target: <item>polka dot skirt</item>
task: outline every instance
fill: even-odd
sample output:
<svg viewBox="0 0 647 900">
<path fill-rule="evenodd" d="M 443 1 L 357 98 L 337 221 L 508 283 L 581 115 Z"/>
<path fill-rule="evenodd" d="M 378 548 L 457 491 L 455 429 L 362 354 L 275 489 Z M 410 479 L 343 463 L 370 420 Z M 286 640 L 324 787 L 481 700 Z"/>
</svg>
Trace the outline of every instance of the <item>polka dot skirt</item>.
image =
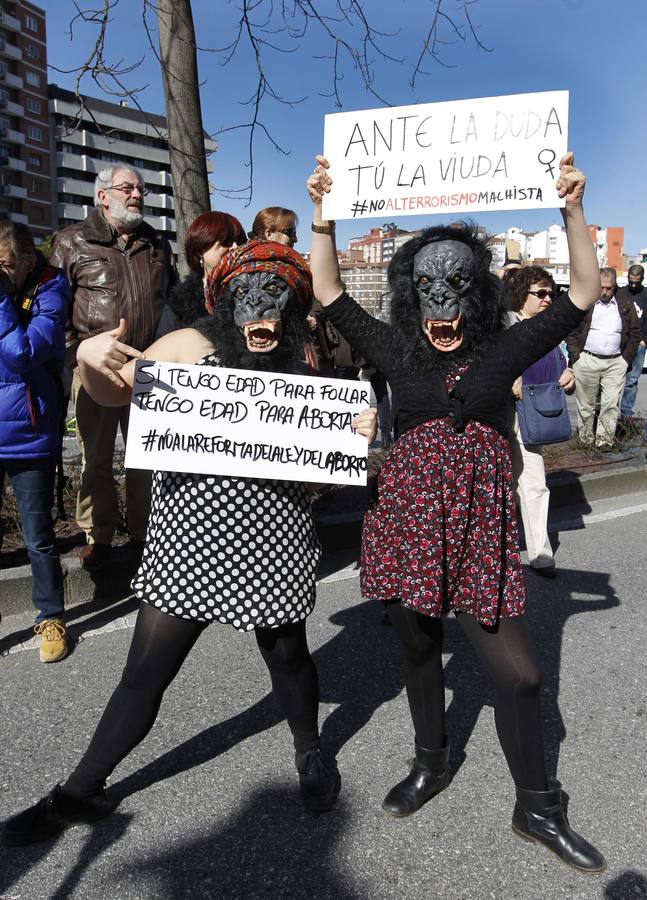
<svg viewBox="0 0 647 900">
<path fill-rule="evenodd" d="M 152 509 L 142 563 L 131 585 L 138 598 L 171 615 L 198 621 L 218 621 L 231 624 L 240 631 L 248 631 L 257 626 L 273 627 L 305 618 L 313 609 L 315 598 L 315 577 L 321 551 L 311 515 L 309 499 L 304 485 L 287 481 L 259 480 L 156 471 L 153 481 Z"/>
<path fill-rule="evenodd" d="M 306 487 L 303 483 L 156 471 L 153 479 L 152 506 L 142 563 L 131 585 L 137 597 L 168 614 L 195 621 L 228 623 L 240 631 L 249 631 L 258 626 L 270 628 L 304 619 L 313 610 L 315 599 L 315 577 L 321 554 Z M 204 358 L 207 364 L 217 364 L 217 360 L 212 356 Z"/>
</svg>

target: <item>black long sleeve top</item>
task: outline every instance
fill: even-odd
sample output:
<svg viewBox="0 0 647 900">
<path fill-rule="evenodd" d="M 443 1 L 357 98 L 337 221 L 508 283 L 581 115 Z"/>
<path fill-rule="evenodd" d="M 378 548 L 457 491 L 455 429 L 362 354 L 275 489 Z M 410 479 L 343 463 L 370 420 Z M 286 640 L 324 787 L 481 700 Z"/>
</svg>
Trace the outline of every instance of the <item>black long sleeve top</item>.
<svg viewBox="0 0 647 900">
<path fill-rule="evenodd" d="M 431 374 L 408 371 L 397 348 L 392 328 L 369 314 L 345 292 L 324 310 L 335 326 L 357 352 L 384 374 L 391 386 L 398 415 L 398 434 L 402 433 L 430 419 L 452 417 L 454 430 L 461 431 L 470 419 L 488 425 L 507 436 L 507 408 L 512 384 L 529 366 L 556 346 L 579 324 L 586 314 L 572 303 L 567 294 L 561 295 L 545 312 L 516 324 L 494 337 L 490 345 L 456 382 L 455 387 L 448 392 L 443 373 Z"/>
</svg>

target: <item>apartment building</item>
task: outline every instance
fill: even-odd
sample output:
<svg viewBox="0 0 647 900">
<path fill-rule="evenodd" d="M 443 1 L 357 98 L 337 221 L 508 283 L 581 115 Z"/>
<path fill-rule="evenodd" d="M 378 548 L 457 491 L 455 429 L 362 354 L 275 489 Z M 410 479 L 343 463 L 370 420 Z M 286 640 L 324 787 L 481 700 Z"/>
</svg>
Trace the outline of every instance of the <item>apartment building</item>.
<svg viewBox="0 0 647 900">
<path fill-rule="evenodd" d="M 624 227 L 611 227 L 603 228 L 597 225 L 589 225 L 589 231 L 601 267 L 610 266 L 621 272 L 625 269 L 625 264 L 623 247 L 624 241 Z"/>
<path fill-rule="evenodd" d="M 56 175 L 55 218 L 59 228 L 85 219 L 94 206 L 94 183 L 97 173 L 109 163 L 122 163 L 134 166 L 142 173 L 148 193 L 144 201 L 144 213 L 147 223 L 170 240 L 174 250 L 176 235 L 173 196 L 165 117 L 148 113 L 121 103 L 85 97 L 86 110 L 81 113 L 78 102 L 73 93 L 52 84 L 48 89 L 50 113 L 52 117 Z M 217 144 L 205 135 L 205 150 L 208 155 L 215 150 Z M 213 164 L 207 159 L 207 171 L 213 171 Z"/>
<path fill-rule="evenodd" d="M 373 315 L 385 321 L 388 319 L 390 306 L 386 263 L 368 262 L 364 260 L 341 260 L 340 265 L 341 278 L 349 294 L 365 309 Z"/>
<path fill-rule="evenodd" d="M 389 223 L 380 228 L 371 228 L 369 234 L 362 235 L 349 240 L 348 247 L 348 253 L 360 253 L 366 262 L 373 263 L 389 262 L 401 244 L 420 232 L 410 232 L 399 229 L 395 224 Z"/>
<path fill-rule="evenodd" d="M 0 3 L 0 216 L 29 226 L 37 242 L 53 231 L 54 223 L 51 187 L 52 177 L 50 143 L 50 127 L 47 96 L 47 66 L 45 13 L 41 8 L 26 0 L 5 1 Z"/>
</svg>

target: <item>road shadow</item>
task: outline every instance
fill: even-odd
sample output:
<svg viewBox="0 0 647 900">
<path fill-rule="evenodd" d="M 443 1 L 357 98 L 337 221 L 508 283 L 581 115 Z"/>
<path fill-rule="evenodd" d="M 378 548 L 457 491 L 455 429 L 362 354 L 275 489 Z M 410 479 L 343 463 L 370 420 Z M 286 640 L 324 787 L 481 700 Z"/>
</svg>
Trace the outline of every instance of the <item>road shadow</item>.
<svg viewBox="0 0 647 900">
<path fill-rule="evenodd" d="M 567 735 L 559 704 L 561 662 L 564 630 L 571 616 L 600 612 L 619 606 L 620 601 L 610 583 L 610 574 L 602 572 L 586 572 L 560 568 L 556 580 L 546 581 L 528 570 L 526 575 L 527 593 L 526 617 L 543 674 L 542 715 L 548 773 L 554 775 L 557 770 L 561 744 Z M 447 731 L 451 745 L 450 767 L 454 775 L 464 761 L 467 744 L 483 707 L 494 705 L 494 690 L 461 629 L 451 616 L 446 621 L 444 652 L 452 654 L 445 667 L 446 686 L 453 692 L 447 712 Z"/>
<path fill-rule="evenodd" d="M 87 833 L 86 838 L 76 860 L 62 880 L 57 888 L 54 883 L 58 868 L 47 864 L 47 858 L 57 843 L 65 839 L 65 833 L 52 840 L 42 842 L 31 846 L 9 848 L 0 844 L 0 898 L 9 897 L 8 890 L 32 869 L 42 863 L 46 868 L 42 888 L 42 896 L 46 896 L 49 900 L 67 900 L 78 886 L 85 871 L 103 853 L 108 850 L 124 836 L 133 817 L 129 814 L 115 812 L 110 818 L 92 827 L 83 825 Z M 16 893 L 16 897 L 29 895 Z"/>
<path fill-rule="evenodd" d="M 317 576 L 319 581 L 323 580 L 336 573 L 351 566 L 358 571 L 359 569 L 359 546 L 352 546 L 345 548 L 328 552 L 324 552 L 318 569 Z"/>
<path fill-rule="evenodd" d="M 379 708 L 400 694 L 404 685 L 400 652 L 394 632 L 382 625 L 380 604 L 366 601 L 336 612 L 329 620 L 340 628 L 336 635 L 313 653 L 320 679 L 322 702 L 336 707 L 322 724 L 322 740 L 336 754 L 369 722 Z M 529 575 L 527 615 L 544 675 L 542 702 L 547 763 L 550 775 L 557 771 L 560 747 L 566 732 L 559 705 L 561 659 L 564 628 L 571 616 L 602 611 L 618 606 L 620 602 L 609 582 L 609 574 L 562 569 L 549 587 L 533 583 L 536 576 Z M 112 787 L 118 800 L 150 785 L 217 758 L 237 744 L 278 724 L 283 717 L 269 692 L 264 698 L 235 716 L 213 725 L 179 745 Z M 451 766 L 454 775 L 465 758 L 465 750 L 483 707 L 493 705 L 493 689 L 456 621 L 450 616 L 447 621 L 444 651 L 450 658 L 445 667 L 446 686 L 453 692 L 447 713 L 447 730 L 452 747 Z"/>
<path fill-rule="evenodd" d="M 131 885 L 137 897 L 154 896 L 161 898 L 226 898 L 230 900 L 254 900 L 286 898 L 294 900 L 363 900 L 372 895 L 369 887 L 357 889 L 347 883 L 340 865 L 345 856 L 342 845 L 350 816 L 342 800 L 329 814 L 315 816 L 304 811 L 296 794 L 277 785 L 270 785 L 253 791 L 240 809 L 228 816 L 224 826 L 168 844 L 151 857 L 150 853 L 128 861 L 116 872 L 116 883 Z"/>
<path fill-rule="evenodd" d="M 644 900 L 647 896 L 647 878 L 640 873 L 634 870 L 627 870 L 608 882 L 604 889 L 604 900 Z"/>
<path fill-rule="evenodd" d="M 337 706 L 322 724 L 322 739 L 327 749 L 335 755 L 372 717 L 377 709 L 400 693 L 403 685 L 400 663 L 391 630 L 383 627 L 378 603 L 364 602 L 335 614 L 330 620 L 341 628 L 336 635 L 312 653 L 319 675 L 322 702 Z M 238 744 L 284 721 L 284 717 L 270 692 L 257 702 L 236 715 L 209 727 L 110 787 L 111 796 L 118 801 L 149 786 L 217 758 Z M 285 731 L 286 749 L 292 745 L 287 725 Z M 349 662 L 357 658 L 358 649 L 361 653 L 361 665 L 356 666 Z M 392 645 L 386 653 L 384 644 L 385 640 Z"/>
<path fill-rule="evenodd" d="M 365 726 L 382 705 L 394 699 L 403 689 L 401 658 L 394 630 L 383 627 L 380 604 L 368 600 L 334 613 L 330 620 L 340 631 L 312 654 L 320 674 L 322 702 L 336 706 L 323 723 L 322 738 L 335 754 Z M 564 629 L 571 616 L 599 612 L 619 606 L 619 600 L 609 582 L 609 574 L 561 569 L 555 582 L 528 585 L 528 619 L 544 673 L 544 730 L 549 772 L 556 772 L 560 746 L 566 734 L 559 707 L 560 673 Z M 295 797 L 273 789 L 254 796 L 227 829 L 183 846 L 174 864 L 174 852 L 164 854 L 168 897 L 183 896 L 180 881 L 192 872 L 182 864 L 183 854 L 201 861 L 190 877 L 204 877 L 205 893 L 193 896 L 208 896 L 208 878 L 225 879 L 234 889 L 232 860 L 209 851 L 215 841 L 231 845 L 234 856 L 252 835 L 257 842 L 271 841 L 271 845 L 249 862 L 240 893 L 222 893 L 229 897 L 267 896 L 245 892 L 263 873 L 276 848 L 285 846 L 278 837 L 283 830 L 287 841 L 303 842 L 303 823 L 294 818 Z M 110 787 L 108 793 L 117 802 L 147 787 L 215 759 L 241 742 L 279 724 L 283 718 L 270 692 L 252 706 L 203 730 Z M 446 685 L 453 692 L 447 715 L 447 730 L 452 746 L 451 768 L 454 775 L 465 757 L 465 750 L 483 707 L 492 704 L 493 692 L 457 622 L 448 617 L 444 650 L 450 657 L 445 667 Z M 51 844 L 16 852 L 5 874 L 12 884 L 26 871 L 43 861 Z M 331 880 L 327 864 L 313 873 L 329 893 L 317 892 L 318 897 L 340 897 L 354 900 L 355 894 Z M 89 849 L 66 878 L 65 891 L 53 896 L 67 897 L 91 858 Z M 119 837 L 98 829 L 87 845 L 94 856 Z M 141 873 L 159 871 L 160 863 L 147 860 L 138 862 Z M 285 726 L 286 758 L 291 739 Z M 335 841 L 341 826 L 335 816 Z M 393 775 L 395 780 L 405 773 L 404 767 Z M 616 892 L 607 896 L 613 900 L 624 895 Z M 260 830 L 255 823 L 258 817 L 265 823 Z M 324 834 L 325 840 L 332 844 L 332 834 Z M 292 865 L 292 856 L 286 855 L 286 865 Z M 289 802 L 291 812 L 288 816 L 284 805 Z M 302 870 L 295 862 L 295 876 Z M 128 819 L 121 820 L 125 831 Z"/>
</svg>

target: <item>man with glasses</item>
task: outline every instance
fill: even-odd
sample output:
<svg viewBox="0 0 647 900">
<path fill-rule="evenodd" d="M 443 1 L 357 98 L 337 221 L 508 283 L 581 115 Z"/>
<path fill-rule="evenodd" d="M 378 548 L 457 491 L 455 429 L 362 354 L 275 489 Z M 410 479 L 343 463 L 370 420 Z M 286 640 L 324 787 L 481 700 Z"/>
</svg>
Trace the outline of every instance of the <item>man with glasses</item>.
<svg viewBox="0 0 647 900">
<path fill-rule="evenodd" d="M 617 293 L 616 273 L 614 268 L 602 268 L 601 273 L 601 295 L 580 325 L 567 339 L 570 364 L 576 376 L 575 392 L 578 418 L 578 435 L 582 445 L 591 446 L 595 443 L 596 449 L 604 452 L 612 450 L 614 446 L 620 399 L 624 390 L 627 371 L 632 362 L 641 337 L 640 326 L 633 302 Z M 598 394 L 601 399 L 595 435 L 593 427 Z"/>
<path fill-rule="evenodd" d="M 116 328 L 122 318 L 128 325 L 123 340 L 131 346 L 142 349 L 150 345 L 155 337 L 169 288 L 175 279 L 170 246 L 143 219 L 143 203 L 147 191 L 140 173 L 129 166 L 111 165 L 100 171 L 95 180 L 94 209 L 83 222 L 64 227 L 55 235 L 50 262 L 64 270 L 71 284 L 72 301 L 68 322 L 67 344 L 69 364 L 75 366 L 76 347 L 86 338 Z M 75 368 L 72 383 L 78 442 L 83 454 L 81 480 L 77 503 L 77 523 L 86 533 L 87 544 L 80 552 L 82 565 L 92 572 L 100 569 L 109 560 L 112 539 L 119 520 L 119 508 L 113 472 L 113 460 L 116 435 L 119 426 L 125 439 L 129 407 L 103 407 L 94 402 L 82 387 Z M 129 469 L 126 473 L 126 516 L 132 541 L 137 550 L 143 546 L 150 504 L 150 472 Z"/>
</svg>

